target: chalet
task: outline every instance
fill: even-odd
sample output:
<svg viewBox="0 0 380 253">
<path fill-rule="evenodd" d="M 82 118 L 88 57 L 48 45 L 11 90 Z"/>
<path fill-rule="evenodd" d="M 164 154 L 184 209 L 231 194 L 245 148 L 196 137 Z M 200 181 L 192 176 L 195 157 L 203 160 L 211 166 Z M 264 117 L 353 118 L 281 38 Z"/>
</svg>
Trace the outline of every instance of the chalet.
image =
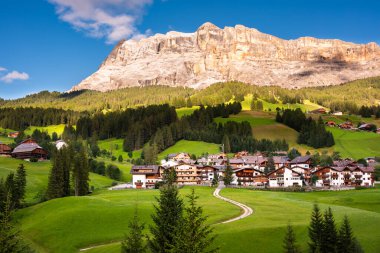
<svg viewBox="0 0 380 253">
<path fill-rule="evenodd" d="M 258 186 L 262 186 L 266 184 L 267 184 L 268 180 L 267 178 L 262 171 L 255 169 L 252 167 L 247 166 L 245 167 L 239 168 L 235 170 L 234 171 L 232 184 L 240 184 L 246 186 L 253 186 L 251 185 Z"/>
<path fill-rule="evenodd" d="M 369 187 L 374 185 L 373 175 L 374 171 L 373 167 L 356 166 L 352 166 L 336 167 L 325 167 L 318 170 L 313 173 L 313 176 L 316 176 L 318 178 L 315 183 L 317 187 L 331 187 L 354 186 L 362 186 Z"/>
<path fill-rule="evenodd" d="M 267 158 L 262 156 L 263 155 L 251 155 L 253 156 L 247 155 L 249 156 L 242 156 L 241 159 L 243 159 L 244 163 L 245 166 L 249 166 L 255 168 L 253 169 L 259 170 L 263 172 L 265 168 L 267 162 Z"/>
<path fill-rule="evenodd" d="M 267 175 L 269 180 L 269 187 L 284 187 L 299 186 L 303 186 L 302 177 L 303 176 L 292 169 L 287 167 L 283 167 L 278 169 L 271 172 Z"/>
<path fill-rule="evenodd" d="M 22 159 L 28 159 L 35 158 L 40 160 L 44 160 L 47 159 L 48 153 L 41 147 L 32 139 L 27 139 L 19 144 L 13 151 L 11 154 L 13 158 Z"/>
<path fill-rule="evenodd" d="M 212 166 L 208 165 L 202 166 L 204 165 L 198 165 L 197 168 L 200 173 L 201 177 L 202 183 L 211 183 L 213 180 L 216 173 L 219 177 L 221 171 L 219 167 Z"/>
<path fill-rule="evenodd" d="M 289 163 L 292 168 L 295 167 L 302 167 L 308 169 L 310 168 L 310 165 L 312 161 L 311 156 L 307 155 L 305 156 L 300 156 L 295 158 L 289 162 Z"/>
<path fill-rule="evenodd" d="M 17 138 L 19 136 L 19 132 L 10 132 L 9 134 L 8 132 L 8 137 L 11 138 Z"/>
<path fill-rule="evenodd" d="M 202 171 L 198 170 L 197 166 L 193 164 L 181 163 L 180 164 L 174 167 L 177 175 L 177 183 L 181 185 L 189 185 L 200 184 L 202 181 Z"/>
<path fill-rule="evenodd" d="M 286 156 L 273 156 L 274 163 L 275 165 L 275 169 L 278 169 L 284 166 L 288 166 L 291 160 Z"/>
<path fill-rule="evenodd" d="M 345 122 L 338 125 L 340 127 L 338 128 L 345 129 L 349 130 L 354 128 L 353 123 L 348 121 Z"/>
<path fill-rule="evenodd" d="M 156 165 L 140 165 L 138 166 L 132 166 L 131 172 L 130 172 L 133 176 L 133 187 L 138 189 L 145 188 L 154 188 L 156 183 L 156 182 L 161 180 L 160 173 L 160 166 Z"/>
<path fill-rule="evenodd" d="M 172 160 L 177 161 L 181 161 L 190 160 L 190 155 L 187 153 L 182 153 L 184 152 L 176 154 L 175 153 L 174 157 L 171 158 Z M 171 155 L 173 155 L 172 153 Z"/>
<path fill-rule="evenodd" d="M 0 156 L 7 156 L 11 155 L 11 151 L 12 151 L 11 147 L 10 147 L 7 145 L 1 142 L 0 143 Z"/>
<path fill-rule="evenodd" d="M 327 112 L 325 108 L 318 108 L 318 109 L 310 111 L 310 113 L 315 114 L 326 114 Z"/>
<path fill-rule="evenodd" d="M 376 126 L 374 124 L 364 123 L 366 124 L 361 124 L 358 128 L 359 130 L 366 131 L 372 131 L 377 130 Z"/>
<path fill-rule="evenodd" d="M 328 121 L 324 124 L 326 124 L 326 126 L 333 127 L 337 126 L 335 125 L 337 124 L 333 121 Z"/>
<path fill-rule="evenodd" d="M 229 162 L 230 166 L 234 169 L 243 167 L 244 165 L 244 160 L 240 158 L 232 158 L 234 159 L 230 159 Z"/>
</svg>

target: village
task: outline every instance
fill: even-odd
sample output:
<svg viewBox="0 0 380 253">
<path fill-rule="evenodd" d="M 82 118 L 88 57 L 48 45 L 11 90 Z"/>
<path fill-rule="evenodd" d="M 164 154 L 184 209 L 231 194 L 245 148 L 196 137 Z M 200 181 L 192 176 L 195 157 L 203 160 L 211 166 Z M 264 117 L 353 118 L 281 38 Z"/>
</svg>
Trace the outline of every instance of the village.
<svg viewBox="0 0 380 253">
<path fill-rule="evenodd" d="M 301 187 L 314 187 L 324 189 L 337 189 L 361 187 L 373 187 L 375 182 L 374 180 L 375 162 L 374 158 L 366 158 L 367 166 L 350 159 L 342 159 L 334 161 L 332 166 L 312 166 L 312 158 L 310 155 L 300 156 L 290 160 L 287 156 L 274 156 L 270 157 L 260 153 L 251 155 L 244 151 L 235 154 L 231 159 L 224 153 L 209 155 L 196 160 L 191 159 L 191 156 L 187 153 L 169 154 L 166 160 L 161 161 L 161 165 L 143 165 L 133 166 L 131 172 L 133 176 L 133 187 L 138 189 L 145 188 L 155 188 L 158 183 L 163 180 L 164 171 L 172 168 L 176 171 L 178 185 L 214 185 L 225 176 L 225 173 L 228 166 L 232 169 L 232 181 L 231 185 L 245 187 L 274 188 Z M 269 170 L 268 165 L 272 163 L 273 168 Z"/>
</svg>

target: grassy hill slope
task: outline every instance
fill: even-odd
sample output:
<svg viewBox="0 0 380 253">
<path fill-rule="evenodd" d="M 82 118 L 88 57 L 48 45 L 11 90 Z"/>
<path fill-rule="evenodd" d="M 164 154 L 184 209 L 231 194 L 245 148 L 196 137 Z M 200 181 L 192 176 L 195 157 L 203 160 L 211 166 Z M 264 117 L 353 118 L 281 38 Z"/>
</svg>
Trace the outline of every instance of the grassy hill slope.
<svg viewBox="0 0 380 253">
<path fill-rule="evenodd" d="M 330 206 L 334 212 L 337 223 L 341 222 L 343 215 L 347 214 L 352 222 L 353 230 L 367 253 L 375 253 L 380 251 L 380 244 L 377 229 L 380 223 L 380 189 L 372 189 L 356 191 L 300 193 L 270 192 L 255 191 L 243 189 L 223 189 L 222 195 L 249 205 L 254 209 L 254 214 L 245 219 L 231 223 L 214 225 L 215 233 L 218 234 L 216 244 L 221 247 L 221 252 L 252 252 L 253 248 L 261 250 L 258 252 L 274 253 L 281 252 L 282 242 L 286 227 L 289 222 L 294 226 L 298 241 L 303 250 L 307 251 L 307 229 L 313 204 L 318 202 L 322 209 Z M 77 252 L 79 248 L 105 243 L 105 246 L 88 251 L 89 252 L 106 252 L 113 253 L 120 252 L 120 245 L 117 241 L 122 239 L 124 233 L 128 232 L 127 225 L 133 214 L 137 205 L 140 217 L 147 225 L 151 224 L 150 214 L 153 210 L 154 197 L 157 196 L 157 190 L 125 190 L 121 191 L 103 191 L 90 196 L 76 198 L 72 197 L 50 201 L 17 212 L 17 218 L 22 226 L 23 235 L 27 237 L 40 252 Z M 237 215 L 241 212 L 234 206 L 217 199 L 212 196 L 213 189 L 206 187 L 196 187 L 196 193 L 200 195 L 199 204 L 205 208 L 205 214 L 209 216 L 209 223 L 213 224 Z M 182 196 L 189 193 L 190 187 L 186 187 L 180 190 Z"/>
</svg>

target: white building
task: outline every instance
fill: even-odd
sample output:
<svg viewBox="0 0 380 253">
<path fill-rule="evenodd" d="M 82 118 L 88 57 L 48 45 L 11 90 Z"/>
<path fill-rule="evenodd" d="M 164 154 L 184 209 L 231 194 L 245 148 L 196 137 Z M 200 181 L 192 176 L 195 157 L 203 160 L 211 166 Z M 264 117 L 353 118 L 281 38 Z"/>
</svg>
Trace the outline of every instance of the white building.
<svg viewBox="0 0 380 253">
<path fill-rule="evenodd" d="M 282 167 L 282 168 L 275 170 L 268 174 L 269 183 L 269 187 L 284 187 L 297 186 L 301 186 L 303 185 L 302 181 L 301 174 L 287 167 Z"/>
</svg>

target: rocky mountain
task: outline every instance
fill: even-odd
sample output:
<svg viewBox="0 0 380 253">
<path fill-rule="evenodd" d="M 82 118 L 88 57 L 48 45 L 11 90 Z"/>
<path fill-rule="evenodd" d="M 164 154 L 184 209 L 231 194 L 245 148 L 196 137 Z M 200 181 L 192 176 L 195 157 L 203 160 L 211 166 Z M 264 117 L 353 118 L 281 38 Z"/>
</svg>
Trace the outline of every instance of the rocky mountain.
<svg viewBox="0 0 380 253">
<path fill-rule="evenodd" d="M 259 85 L 276 85 L 288 88 L 297 88 L 311 86 L 334 85 L 357 79 L 380 75 L 380 47 L 375 43 L 357 44 L 336 40 L 303 37 L 293 40 L 284 40 L 241 25 L 222 29 L 210 23 L 205 23 L 194 33 L 169 32 L 165 35 L 157 34 L 148 38 L 137 40 L 120 41 L 96 72 L 72 88 L 72 90 L 90 89 L 104 91 L 134 86 L 161 85 L 203 88 L 215 82 L 234 80 Z"/>
</svg>

